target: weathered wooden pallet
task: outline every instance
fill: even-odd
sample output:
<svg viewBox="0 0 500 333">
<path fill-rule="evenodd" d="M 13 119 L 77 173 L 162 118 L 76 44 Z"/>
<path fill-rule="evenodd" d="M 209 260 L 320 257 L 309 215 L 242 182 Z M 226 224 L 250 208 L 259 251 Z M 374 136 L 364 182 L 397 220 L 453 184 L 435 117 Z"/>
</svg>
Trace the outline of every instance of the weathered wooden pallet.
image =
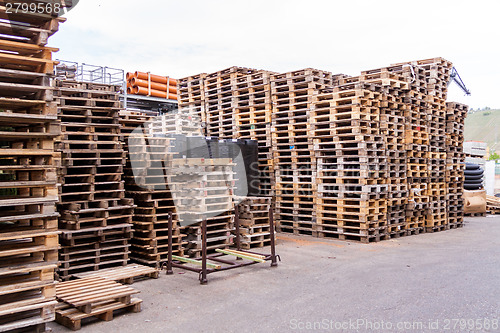
<svg viewBox="0 0 500 333">
<path fill-rule="evenodd" d="M 52 301 L 44 302 L 36 304 L 21 306 L 3 310 L 0 310 L 0 332 L 10 332 L 14 330 L 20 330 L 29 327 L 34 329 L 30 332 L 35 332 L 45 324 L 54 320 L 55 318 L 55 309 L 57 301 Z"/>
<path fill-rule="evenodd" d="M 115 225 L 103 227 L 97 227 L 78 230 L 64 230 L 61 235 L 60 240 L 62 245 L 69 246 L 73 246 L 86 244 L 94 242 L 114 241 L 117 240 L 129 239 L 132 235 L 132 224 L 118 224 L 120 225 Z"/>
<path fill-rule="evenodd" d="M 55 300 L 55 293 L 54 270 L 57 267 L 55 263 L 42 264 L 44 263 L 18 265 L 13 264 L 7 267 L 0 268 L 0 298 L 3 302 L 0 306 L 0 331 L 3 332 L 7 327 L 12 328 L 19 328 L 38 323 L 43 323 L 44 310 L 48 310 L 47 305 Z M 51 313 L 46 313 L 47 317 Z"/>
<path fill-rule="evenodd" d="M 130 259 L 128 258 L 117 258 L 119 259 L 108 258 L 108 261 L 104 260 L 98 263 L 91 263 L 79 264 L 68 267 L 70 268 L 65 268 L 59 267 L 56 273 L 58 280 L 62 281 L 66 281 L 70 280 L 73 275 L 74 274 L 91 271 L 97 271 L 101 269 L 104 269 L 112 267 L 125 266 L 128 264 Z"/>
<path fill-rule="evenodd" d="M 257 248 L 266 247 L 264 246 L 269 246 L 271 243 L 270 237 L 268 238 L 253 240 L 249 242 L 242 242 L 241 245 L 242 248 L 247 250 Z"/>
<path fill-rule="evenodd" d="M 59 270 L 63 271 L 71 269 L 75 269 L 82 268 L 82 266 L 88 267 L 113 262 L 127 262 L 130 251 L 129 250 L 129 244 L 121 247 L 108 247 L 104 249 L 97 249 L 94 251 L 78 251 L 65 253 L 59 255 Z"/>
<path fill-rule="evenodd" d="M 124 303 L 117 301 L 105 301 L 96 303 L 90 310 L 88 313 L 83 312 L 78 309 L 61 302 L 56 306 L 56 322 L 72 330 L 81 330 L 82 322 L 90 318 L 99 319 L 105 321 L 112 321 L 115 312 L 121 310 L 129 312 L 141 312 L 142 300 L 136 298 L 132 298 L 129 303 Z"/>
<path fill-rule="evenodd" d="M 121 267 L 115 267 L 101 270 L 93 272 L 88 272 L 76 274 L 72 275 L 77 278 L 90 278 L 97 277 L 119 282 L 127 284 L 132 284 L 135 279 L 142 277 L 154 278 L 155 279 L 159 278 L 159 270 L 155 268 L 150 267 L 137 264 L 131 264 Z"/>
<path fill-rule="evenodd" d="M 52 53 L 58 51 L 58 49 L 41 46 L 14 41 L 4 40 L 0 40 L 0 49 L 8 52 L 4 53 L 0 53 L 0 67 L 5 69 L 36 72 L 51 74 L 57 61 L 52 60 Z"/>
<path fill-rule="evenodd" d="M 15 40 L 19 41 L 20 39 L 24 42 L 39 45 L 46 45 L 48 42 L 48 38 L 58 31 L 59 27 L 59 24 L 65 22 L 66 18 L 58 17 L 45 13 L 31 12 L 32 11 L 23 12 L 22 10 L 16 11 L 15 8 L 9 14 L 5 3 L 0 4 L 0 17 L 3 21 L 0 27 L 0 33 L 6 35 L 2 38 Z"/>
<path fill-rule="evenodd" d="M 362 234 L 362 235 L 350 232 L 345 232 L 342 230 L 331 230 L 324 226 L 322 226 L 320 230 L 317 231 L 318 237 L 323 238 L 334 238 L 345 241 L 349 241 L 365 243 L 376 242 L 383 240 L 389 239 L 391 237 L 386 233 L 380 233 L 376 230 L 373 231 L 372 234 Z"/>
<path fill-rule="evenodd" d="M 166 261 L 168 257 L 168 245 L 162 245 L 154 247 L 144 247 L 132 245 L 132 249 L 131 260 L 134 262 L 138 262 L 147 265 L 158 267 L 160 263 Z M 172 245 L 172 253 L 179 256 L 184 256 L 185 252 L 185 246 L 187 242 L 182 241 L 178 243 L 178 239 Z"/>
<path fill-rule="evenodd" d="M 93 277 L 91 278 L 85 278 L 59 283 L 56 288 L 56 296 L 59 301 L 64 302 L 87 314 L 91 314 L 93 305 L 106 301 L 117 301 L 126 304 L 131 304 L 131 295 L 139 293 L 139 291 L 110 280 L 98 277 Z"/>
<path fill-rule="evenodd" d="M 20 263 L 29 264 L 38 262 L 41 263 L 49 263 L 57 260 L 58 238 L 58 232 L 41 230 L 36 231 L 32 230 L 26 230 L 22 231 L 14 231 L 0 234 L 0 239 L 3 243 L 0 247 L 0 266 L 9 265 L 22 264 Z"/>
</svg>

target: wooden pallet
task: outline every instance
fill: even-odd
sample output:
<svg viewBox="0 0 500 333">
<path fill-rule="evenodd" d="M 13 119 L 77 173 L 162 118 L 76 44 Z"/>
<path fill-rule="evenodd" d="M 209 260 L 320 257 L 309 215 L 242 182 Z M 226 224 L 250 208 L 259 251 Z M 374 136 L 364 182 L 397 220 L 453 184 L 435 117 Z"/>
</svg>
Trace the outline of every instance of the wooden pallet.
<svg viewBox="0 0 500 333">
<path fill-rule="evenodd" d="M 271 206 L 271 197 L 246 197 L 240 202 L 238 206 L 240 225 L 243 226 L 251 226 L 261 224 L 268 222 L 269 216 L 269 209 Z M 239 198 L 235 198 L 238 202 Z"/>
<path fill-rule="evenodd" d="M 13 330 L 23 330 L 27 328 L 33 328 L 33 331 L 43 327 L 45 323 L 54 321 L 55 317 L 55 309 L 57 301 L 52 301 L 30 305 L 22 306 L 9 309 L 0 310 L 0 332 L 9 332 Z"/>
<path fill-rule="evenodd" d="M 19 42 L 0 39 L 0 50 L 7 51 L 6 53 L 2 52 L 0 55 L 0 68 L 41 73 L 51 74 L 57 61 L 52 60 L 52 53 L 58 51 L 58 49 Z"/>
<path fill-rule="evenodd" d="M 47 14 L 33 13 L 29 11 L 25 12 L 21 11 L 21 10 L 7 14 L 7 8 L 2 4 L 0 18 L 5 20 L 0 26 L 0 33 L 4 34 L 3 39 L 20 40 L 25 43 L 44 46 L 48 43 L 48 38 L 58 31 L 59 27 L 59 24 L 65 22 L 66 19 L 61 17 L 57 17 Z"/>
<path fill-rule="evenodd" d="M 488 195 L 486 196 L 487 208 L 487 212 L 490 214 L 500 214 L 500 198 L 493 196 Z"/>
<path fill-rule="evenodd" d="M 137 278 L 146 277 L 157 279 L 159 276 L 159 271 L 155 268 L 145 266 L 137 264 L 130 264 L 123 267 L 117 267 L 106 269 L 101 270 L 94 272 L 89 272 L 72 275 L 77 278 L 90 278 L 97 277 L 119 282 L 126 284 L 132 284 Z"/>
<path fill-rule="evenodd" d="M 89 313 L 83 312 L 78 309 L 61 302 L 56 306 L 56 322 L 72 330 L 80 330 L 82 325 L 82 321 L 88 320 L 90 318 L 99 319 L 105 321 L 111 321 L 116 311 L 135 312 L 141 312 L 142 300 L 136 298 L 132 298 L 129 303 L 124 303 L 117 301 L 105 301 L 96 303 L 91 309 Z"/>
<path fill-rule="evenodd" d="M 87 314 L 91 314 L 93 305 L 95 305 L 105 301 L 117 301 L 126 304 L 131 304 L 131 295 L 139 293 L 139 291 L 110 280 L 99 277 L 93 277 L 91 278 L 85 278 L 59 283 L 56 288 L 56 296 L 59 301 L 64 302 Z"/>
<path fill-rule="evenodd" d="M 2 265 L 0 269 L 0 297 L 1 301 L 0 310 L 0 332 L 12 329 L 18 329 L 20 332 L 35 331 L 43 326 L 45 322 L 53 321 L 54 317 L 55 293 L 54 270 L 57 266 L 55 260 L 51 263 L 34 263 L 16 264 L 12 263 L 8 266 Z"/>
</svg>

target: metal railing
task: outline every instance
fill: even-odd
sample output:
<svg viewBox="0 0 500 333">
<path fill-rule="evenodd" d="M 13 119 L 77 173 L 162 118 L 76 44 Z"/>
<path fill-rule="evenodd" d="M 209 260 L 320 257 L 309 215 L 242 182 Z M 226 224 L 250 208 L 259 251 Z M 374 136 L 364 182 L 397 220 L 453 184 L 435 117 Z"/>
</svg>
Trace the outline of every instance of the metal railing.
<svg viewBox="0 0 500 333">
<path fill-rule="evenodd" d="M 124 70 L 105 66 L 99 66 L 63 60 L 58 59 L 59 63 L 55 69 L 55 74 L 57 78 L 76 80 L 82 82 L 87 82 L 105 84 L 123 86 L 125 81 L 125 74 Z"/>
</svg>

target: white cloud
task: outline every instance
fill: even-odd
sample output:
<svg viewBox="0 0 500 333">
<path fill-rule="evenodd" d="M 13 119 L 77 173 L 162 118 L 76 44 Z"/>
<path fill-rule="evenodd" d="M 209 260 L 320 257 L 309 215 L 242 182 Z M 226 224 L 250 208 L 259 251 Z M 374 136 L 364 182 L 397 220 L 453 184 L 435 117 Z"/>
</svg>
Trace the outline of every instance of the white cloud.
<svg viewBox="0 0 500 333">
<path fill-rule="evenodd" d="M 234 65 L 272 70 L 278 72 L 310 67 L 354 75 L 363 70 L 385 66 L 391 63 L 441 56 L 454 62 L 466 84 L 474 94 L 464 99 L 459 89 L 451 88 L 450 97 L 475 107 L 500 107 L 497 78 L 500 74 L 498 63 L 500 32 L 496 20 L 500 5 L 498 1 L 469 2 L 465 1 L 332 1 L 312 0 L 308 1 L 282 0 L 229 1 L 225 0 L 199 1 L 144 0 L 139 2 L 130 0 L 82 0 L 67 16 L 68 20 L 51 40 L 51 45 L 60 47 L 59 58 L 100 65 L 123 68 L 127 71 L 140 70 L 178 77 L 204 72 L 210 72 Z"/>
</svg>

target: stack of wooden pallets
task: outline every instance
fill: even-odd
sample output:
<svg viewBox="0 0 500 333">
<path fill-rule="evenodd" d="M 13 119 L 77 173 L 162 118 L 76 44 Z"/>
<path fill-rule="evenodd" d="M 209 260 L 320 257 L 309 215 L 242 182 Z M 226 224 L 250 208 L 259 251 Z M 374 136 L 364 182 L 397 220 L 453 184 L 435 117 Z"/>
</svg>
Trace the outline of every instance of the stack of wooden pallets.
<svg viewBox="0 0 500 333">
<path fill-rule="evenodd" d="M 462 111 L 455 117 L 447 115 L 445 102 L 452 64 L 441 58 L 428 59 L 391 65 L 387 67 L 364 71 L 354 77 L 310 69 L 282 74 L 270 74 L 272 108 L 271 119 L 272 162 L 268 161 L 274 171 L 277 226 L 280 231 L 357 240 L 365 242 L 448 229 L 450 216 L 459 214 L 451 213 L 450 204 L 458 210 L 461 204 L 452 193 L 460 180 L 450 187 L 445 184 L 453 177 L 459 177 L 460 131 L 465 115 Z M 218 137 L 250 137 L 259 141 L 259 149 L 266 154 L 264 136 L 257 132 L 267 133 L 266 96 L 265 87 L 265 72 L 233 67 L 207 76 L 203 81 L 208 133 Z M 253 91 L 262 103 L 262 111 L 251 112 Z M 229 131 L 229 116 L 223 116 L 232 112 L 236 133 Z M 252 82 L 257 82 L 259 89 L 253 88 Z M 447 129 L 458 134 L 447 135 Z"/>
<path fill-rule="evenodd" d="M 186 235 L 186 254 L 190 256 L 198 256 L 201 252 L 202 237 L 201 222 L 203 218 L 207 218 L 207 250 L 212 251 L 229 247 L 233 241 L 234 212 L 233 195 L 234 184 L 233 165 L 231 159 L 210 159 L 188 158 L 186 159 L 174 159 L 172 167 L 168 173 L 169 185 L 183 231 Z"/>
<path fill-rule="evenodd" d="M 158 113 L 153 113 L 148 111 L 134 110 L 120 110 L 119 117 L 119 121 L 121 125 L 122 141 L 124 142 L 133 131 L 137 129 L 140 130 L 146 128 L 150 129 L 150 123 L 154 120 Z"/>
<path fill-rule="evenodd" d="M 363 82 L 365 89 L 379 93 L 380 135 L 384 141 L 387 160 L 379 159 L 379 164 L 367 165 L 370 170 L 378 170 L 378 176 L 387 178 L 387 197 L 386 201 L 387 217 L 387 225 L 384 233 L 384 223 L 379 224 L 379 239 L 396 238 L 406 234 L 406 220 L 405 216 L 408 193 L 408 188 L 406 176 L 407 158 L 405 147 L 405 112 L 406 106 L 403 95 L 408 89 L 407 80 L 400 73 L 396 73 L 386 68 L 380 68 L 361 72 L 361 76 L 340 78 L 338 83 L 357 82 Z M 380 200 L 379 207 L 384 207 L 384 203 Z"/>
<path fill-rule="evenodd" d="M 392 128 L 385 131 L 385 139 L 388 146 L 389 195 L 388 206 L 388 229 L 390 237 L 397 237 L 416 234 L 425 231 L 425 224 L 428 211 L 429 199 L 427 193 L 428 175 L 428 160 L 429 144 L 428 119 L 429 115 L 426 102 L 426 77 L 423 69 L 406 64 L 397 64 L 391 66 L 362 72 L 363 75 L 380 74 L 385 73 L 391 77 L 393 81 L 388 81 L 389 85 L 385 87 L 383 98 L 383 126 Z"/>
<path fill-rule="evenodd" d="M 256 140 L 258 144 L 258 175 L 260 195 L 269 196 L 273 194 L 274 186 L 274 177 L 271 134 L 271 122 L 272 102 L 270 88 L 270 76 L 275 73 L 265 71 L 240 67 L 233 67 L 209 74 L 201 74 L 184 78 L 179 80 L 179 112 L 196 113 L 202 121 L 202 134 L 219 139 L 249 139 Z"/>
<path fill-rule="evenodd" d="M 426 223 L 426 232 L 442 231 L 448 229 L 447 206 L 447 185 L 445 179 L 447 152 L 446 129 L 447 125 L 446 120 L 447 111 L 446 104 L 447 89 L 452 67 L 452 63 L 442 59 L 430 59 L 426 61 L 416 62 L 425 70 L 427 89 L 427 102 L 429 110 L 429 133 L 430 137 L 428 162 L 429 174 L 429 185 L 428 192 L 430 204 L 429 209 L 430 209 Z"/>
<path fill-rule="evenodd" d="M 247 197 L 242 199 L 238 205 L 238 209 L 240 229 L 240 244 L 243 249 L 251 249 L 270 245 L 271 240 L 269 218 L 270 218 L 269 213 L 272 203 L 271 197 Z"/>
<path fill-rule="evenodd" d="M 174 254 L 183 256 L 183 242 L 178 223 L 178 217 L 168 181 L 165 175 L 165 170 L 171 167 L 173 153 L 170 152 L 171 139 L 163 137 L 157 137 L 151 136 L 146 128 L 143 133 L 135 133 L 127 136 L 125 142 L 125 149 L 127 153 L 127 161 L 125 172 L 127 195 L 133 198 L 136 206 L 133 218 L 134 235 L 131 241 L 132 245 L 132 252 L 131 257 L 135 261 L 149 265 L 157 266 L 168 257 L 168 224 L 169 214 L 173 213 L 173 244 Z"/>
<path fill-rule="evenodd" d="M 440 231 L 447 229 L 446 186 L 445 180 L 446 160 L 446 106 L 445 102 L 448 82 L 452 64 L 441 58 L 435 58 L 400 64 L 395 64 L 403 66 L 406 76 L 411 79 L 410 101 L 407 113 L 407 146 L 410 190 L 411 201 L 409 207 L 415 209 L 409 209 L 407 218 L 409 222 L 417 222 L 409 225 L 410 230 L 414 229 L 416 233 L 421 232 L 421 216 L 426 216 L 424 225 L 427 232 Z M 417 168 L 423 172 L 416 172 Z"/>
<path fill-rule="evenodd" d="M 125 198 L 124 182 L 122 178 L 125 161 L 125 153 L 120 141 L 121 133 L 119 118 L 120 105 L 117 86 L 69 81 L 58 81 L 59 119 L 61 123 L 62 133 L 57 142 L 56 150 L 61 153 L 62 163 L 59 173 L 60 191 L 59 211 L 61 215 L 59 226 L 62 231 L 61 235 L 60 264 L 58 272 L 60 279 L 67 280 L 74 273 L 128 264 L 129 240 L 132 234 L 133 200 Z"/>
<path fill-rule="evenodd" d="M 317 166 L 318 170 L 317 175 L 318 186 L 317 191 L 317 227 L 320 237 L 333 237 L 345 240 L 355 240 L 365 242 L 378 241 L 387 237 L 387 166 L 386 145 L 380 126 L 380 109 L 381 93 L 368 84 L 362 83 L 345 83 L 332 90 L 323 91 L 316 97 L 314 110 L 311 120 L 315 143 L 315 150 L 318 155 Z"/>
<path fill-rule="evenodd" d="M 149 122 L 149 130 L 152 135 L 158 134 L 159 135 L 173 135 L 196 136 L 202 136 L 201 120 L 198 114 L 193 111 L 195 110 L 188 108 L 184 108 L 174 111 L 168 112 L 160 116 L 156 117 Z"/>
<path fill-rule="evenodd" d="M 258 161 L 259 183 L 260 195 L 265 196 L 269 196 L 273 194 L 274 179 L 271 132 L 271 117 L 272 111 L 271 88 L 270 82 L 272 73 L 264 71 L 250 74 L 236 78 L 233 83 L 233 112 L 235 128 L 235 134 L 232 138 L 256 140 L 258 145 Z"/>
<path fill-rule="evenodd" d="M 260 72 L 254 69 L 239 67 L 230 67 L 230 68 L 209 74 L 207 74 L 203 80 L 205 107 L 207 127 L 207 136 L 225 139 L 229 139 L 236 138 L 235 125 L 234 108 L 236 104 L 233 98 L 236 94 L 236 87 L 237 79 L 252 74 Z"/>
<path fill-rule="evenodd" d="M 137 206 L 133 220 L 135 232 L 132 242 L 132 259 L 150 265 L 159 265 L 166 260 L 168 253 L 168 214 L 173 213 L 173 244 L 174 254 L 180 256 L 197 256 L 201 250 L 201 218 L 207 217 L 209 251 L 227 247 L 233 242 L 231 233 L 234 217 L 232 195 L 234 184 L 232 171 L 233 165 L 231 159 L 187 158 L 192 149 L 196 150 L 198 142 L 202 142 L 201 148 L 208 154 L 208 146 L 205 139 L 191 141 L 201 136 L 200 126 L 173 126 L 191 121 L 190 116 L 195 116 L 188 108 L 180 111 L 150 118 L 144 117 L 141 132 L 130 132 L 124 138 L 127 153 L 126 180 L 127 195 L 133 197 Z M 129 119 L 123 119 L 121 123 L 129 123 Z M 142 125 L 135 122 L 134 125 Z"/>
<path fill-rule="evenodd" d="M 405 119 L 404 115 L 406 107 L 402 94 L 408 90 L 408 84 L 403 76 L 383 69 L 372 71 L 369 73 L 362 72 L 362 75 L 371 75 L 380 76 L 383 78 L 369 81 L 382 85 L 383 91 L 381 105 L 381 114 L 380 123 L 381 133 L 385 139 L 387 159 L 387 179 L 388 187 L 387 210 L 387 235 L 392 238 L 397 238 L 406 234 L 406 208 L 408 193 L 408 187 L 406 175 L 407 161 L 407 153 L 405 147 Z"/>
<path fill-rule="evenodd" d="M 271 75 L 271 85 L 273 102 L 272 125 L 272 142 L 275 179 L 276 217 L 278 230 L 300 234 L 316 235 L 315 221 L 316 205 L 316 157 L 314 153 L 313 141 L 310 129 L 310 113 L 313 103 L 313 97 L 316 91 L 332 84 L 332 73 L 310 68 L 281 74 Z"/>
<path fill-rule="evenodd" d="M 59 160 L 54 148 L 54 141 L 60 130 L 57 118 L 57 108 L 53 96 L 52 74 L 55 63 L 51 56 L 57 49 L 44 46 L 50 36 L 58 30 L 59 23 L 65 20 L 46 15 L 23 12 L 6 15 L 4 2 L 0 7 L 1 14 L 0 35 L 0 331 L 20 330 L 45 331 L 45 323 L 55 320 L 55 289 L 54 272 L 57 267 L 58 240 L 56 203 L 58 199 L 56 169 Z"/>
<path fill-rule="evenodd" d="M 407 157 L 407 178 L 409 194 L 406 217 L 407 224 L 406 229 L 409 235 L 418 234 L 425 231 L 426 217 L 429 211 L 429 198 L 428 193 L 429 183 L 428 162 L 430 138 L 428 129 L 429 123 L 429 111 L 426 98 L 426 81 L 424 72 L 420 67 L 413 66 L 412 68 L 415 74 L 415 78 L 410 84 L 410 89 L 406 97 L 408 106 L 405 112 L 406 122 L 405 137 Z"/>
<path fill-rule="evenodd" d="M 447 185 L 447 206 L 448 228 L 455 228 L 463 226 L 464 208 L 464 200 L 463 196 L 464 186 L 465 153 L 463 152 L 464 132 L 464 123 L 469 107 L 459 103 L 446 103 L 446 137 L 447 157 L 446 164 L 445 181 Z"/>
<path fill-rule="evenodd" d="M 178 105 L 181 112 L 195 113 L 201 122 L 201 128 L 204 135 L 206 135 L 206 125 L 207 121 L 206 119 L 204 81 L 205 76 L 206 78 L 206 73 L 201 73 L 201 74 L 184 78 L 177 81 L 178 87 Z"/>
</svg>

